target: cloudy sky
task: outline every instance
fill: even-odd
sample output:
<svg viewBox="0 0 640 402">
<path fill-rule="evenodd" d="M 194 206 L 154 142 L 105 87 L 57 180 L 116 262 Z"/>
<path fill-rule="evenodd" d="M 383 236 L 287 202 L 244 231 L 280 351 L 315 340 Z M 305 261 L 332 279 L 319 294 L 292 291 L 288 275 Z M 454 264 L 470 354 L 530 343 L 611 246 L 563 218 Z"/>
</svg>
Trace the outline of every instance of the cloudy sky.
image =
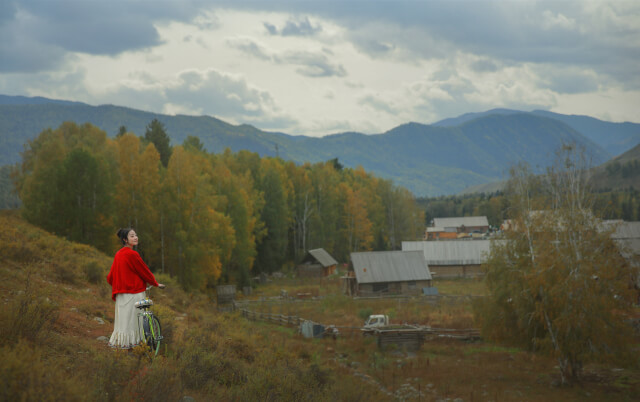
<svg viewBox="0 0 640 402">
<path fill-rule="evenodd" d="M 501 107 L 523 110 L 544 109 L 560 113 L 588 115 L 611 121 L 640 121 L 640 1 L 391 1 L 377 0 L 323 1 L 89 0 L 0 0 L 0 94 L 38 96 L 100 104 L 113 104 L 167 114 L 211 115 L 234 124 L 248 123 L 265 130 L 316 136 L 346 131 L 380 133 L 407 122 L 431 123 L 449 117 Z"/>
</svg>

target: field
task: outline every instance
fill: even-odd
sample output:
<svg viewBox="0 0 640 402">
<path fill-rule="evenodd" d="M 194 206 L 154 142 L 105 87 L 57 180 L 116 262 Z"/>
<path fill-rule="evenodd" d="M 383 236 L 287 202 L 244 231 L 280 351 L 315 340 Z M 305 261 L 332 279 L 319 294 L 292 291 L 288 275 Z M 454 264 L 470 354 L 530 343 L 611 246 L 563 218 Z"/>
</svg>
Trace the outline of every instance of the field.
<svg viewBox="0 0 640 402">
<path fill-rule="evenodd" d="M 447 328 L 474 328 L 473 301 L 486 293 L 482 280 L 456 280 L 435 282 L 441 294 L 452 295 L 436 302 L 422 298 L 354 299 L 341 296 L 338 277 L 321 280 L 274 279 L 267 284 L 256 286 L 251 296 L 238 296 L 238 300 L 251 310 L 298 316 L 324 324 L 341 326 L 337 339 L 305 339 L 295 328 L 246 319 L 238 312 L 218 313 L 214 295 L 184 292 L 170 277 L 158 278 L 169 286 L 165 291 L 153 290 L 154 310 L 161 318 L 167 342 L 159 358 L 152 359 L 142 348 L 131 352 L 110 350 L 102 337 L 109 337 L 113 328 L 113 304 L 105 277 L 112 258 L 86 246 L 67 242 L 25 223 L 13 213 L 0 213 L 0 251 L 0 357 L 0 400 L 95 400 L 99 401 L 140 400 L 179 400 L 186 396 L 199 400 L 296 400 L 527 401 L 637 400 L 640 390 L 640 372 L 637 361 L 627 367 L 591 363 L 580 383 L 561 387 L 554 359 L 486 341 L 469 342 L 440 338 L 429 339 L 416 353 L 399 349 L 379 350 L 374 337 L 363 337 L 357 329 L 368 314 L 388 314 L 394 323 L 411 323 Z M 284 289 L 289 298 L 279 298 Z"/>
<path fill-rule="evenodd" d="M 418 352 L 408 352 L 397 349 L 379 351 L 374 338 L 364 338 L 359 330 L 349 330 L 359 327 L 369 314 L 388 314 L 392 323 L 424 324 L 436 328 L 473 328 L 474 324 L 472 304 L 477 297 L 487 294 L 482 279 L 439 280 L 434 283 L 443 297 L 437 303 L 422 297 L 372 298 L 354 299 L 339 295 L 339 278 L 319 280 L 280 279 L 260 287 L 252 296 L 240 299 L 244 308 L 264 313 L 294 315 L 327 325 L 344 326 L 336 340 L 327 339 L 307 341 L 312 344 L 322 344 L 340 365 L 349 368 L 352 375 L 367 379 L 369 386 L 379 388 L 399 400 L 453 400 L 476 401 L 623 400 L 635 400 L 640 390 L 640 371 L 596 364 L 589 364 L 581 381 L 571 386 L 559 386 L 560 377 L 554 359 L 512 347 L 481 341 L 465 341 L 443 338 L 434 338 L 425 342 Z M 274 327 L 274 331 L 287 331 L 275 323 L 255 324 Z M 297 299 L 298 293 L 303 297 L 314 294 L 315 300 Z M 283 289 L 289 297 L 288 301 L 278 298 Z M 283 345 L 291 340 L 282 338 Z M 296 338 L 292 330 L 289 336 Z"/>
</svg>

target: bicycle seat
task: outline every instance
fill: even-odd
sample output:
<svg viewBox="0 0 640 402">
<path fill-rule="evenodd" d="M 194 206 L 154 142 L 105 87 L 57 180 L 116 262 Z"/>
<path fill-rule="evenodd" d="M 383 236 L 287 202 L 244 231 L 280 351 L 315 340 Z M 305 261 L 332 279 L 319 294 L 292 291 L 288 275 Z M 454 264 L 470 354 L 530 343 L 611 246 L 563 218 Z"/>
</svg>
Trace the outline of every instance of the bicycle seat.
<svg viewBox="0 0 640 402">
<path fill-rule="evenodd" d="M 147 308 L 153 305 L 153 301 L 151 299 L 148 298 L 135 302 L 135 307 L 139 309 Z"/>
</svg>

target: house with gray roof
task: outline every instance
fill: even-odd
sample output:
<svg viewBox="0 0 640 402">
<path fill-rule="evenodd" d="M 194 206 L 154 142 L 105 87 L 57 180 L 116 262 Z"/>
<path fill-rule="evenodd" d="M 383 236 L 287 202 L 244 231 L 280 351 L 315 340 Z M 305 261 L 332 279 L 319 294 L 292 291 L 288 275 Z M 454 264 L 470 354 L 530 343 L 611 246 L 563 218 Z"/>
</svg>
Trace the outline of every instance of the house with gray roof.
<svg viewBox="0 0 640 402">
<path fill-rule="evenodd" d="M 301 262 L 297 266 L 298 277 L 325 277 L 335 273 L 338 263 L 330 254 L 320 247 L 319 249 L 310 250 L 306 253 Z"/>
<path fill-rule="evenodd" d="M 424 258 L 424 254 L 420 251 L 383 251 L 379 252 L 363 252 L 351 253 L 351 262 L 353 269 L 351 275 L 345 276 L 345 293 L 349 295 L 378 295 L 401 294 L 418 294 L 422 292 L 422 288 L 430 287 L 432 278 L 429 267 Z"/>
<path fill-rule="evenodd" d="M 425 232 L 425 240 L 454 239 L 461 236 L 459 234 L 470 234 L 474 233 L 483 234 L 489 231 L 489 224 L 486 216 L 473 216 L 469 217 L 457 217 L 435 218 L 433 219 L 432 224 Z"/>
<path fill-rule="evenodd" d="M 482 275 L 483 273 L 481 266 L 485 261 L 490 249 L 491 240 L 442 240 L 438 241 L 402 241 L 402 251 L 422 251 L 425 259 L 430 269 L 432 275 L 436 278 L 469 277 Z"/>
</svg>

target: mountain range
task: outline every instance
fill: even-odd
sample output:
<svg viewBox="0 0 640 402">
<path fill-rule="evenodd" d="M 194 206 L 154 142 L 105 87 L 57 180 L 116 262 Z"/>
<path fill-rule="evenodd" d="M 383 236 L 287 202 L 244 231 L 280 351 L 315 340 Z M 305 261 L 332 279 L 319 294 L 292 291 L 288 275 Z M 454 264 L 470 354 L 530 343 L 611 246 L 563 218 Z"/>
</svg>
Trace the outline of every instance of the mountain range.
<svg viewBox="0 0 640 402">
<path fill-rule="evenodd" d="M 36 137 L 44 129 L 58 127 L 63 121 L 88 122 L 101 128 L 110 136 L 115 136 L 121 126 L 138 135 L 143 135 L 147 124 L 155 118 L 164 124 L 173 145 L 180 144 L 188 136 L 198 136 L 208 152 L 220 152 L 227 148 L 236 151 L 244 149 L 266 156 L 277 156 L 300 163 L 325 161 L 336 157 L 344 166 L 355 167 L 359 165 L 381 177 L 393 179 L 395 183 L 406 187 L 419 196 L 454 194 L 470 186 L 505 179 L 510 165 L 523 161 L 540 171 L 553 162 L 555 150 L 565 143 L 576 143 L 582 145 L 592 157 L 595 164 L 603 163 L 613 156 L 640 143 L 640 123 L 611 123 L 584 116 L 570 116 L 541 111 L 525 112 L 506 109 L 495 109 L 482 113 L 467 114 L 430 125 L 415 123 L 407 123 L 380 134 L 368 135 L 352 132 L 316 137 L 294 136 L 283 133 L 264 131 L 249 125 L 233 125 L 209 116 L 164 115 L 111 105 L 93 106 L 82 103 L 47 99 L 0 95 L 0 165 L 18 163 L 25 142 Z"/>
</svg>

